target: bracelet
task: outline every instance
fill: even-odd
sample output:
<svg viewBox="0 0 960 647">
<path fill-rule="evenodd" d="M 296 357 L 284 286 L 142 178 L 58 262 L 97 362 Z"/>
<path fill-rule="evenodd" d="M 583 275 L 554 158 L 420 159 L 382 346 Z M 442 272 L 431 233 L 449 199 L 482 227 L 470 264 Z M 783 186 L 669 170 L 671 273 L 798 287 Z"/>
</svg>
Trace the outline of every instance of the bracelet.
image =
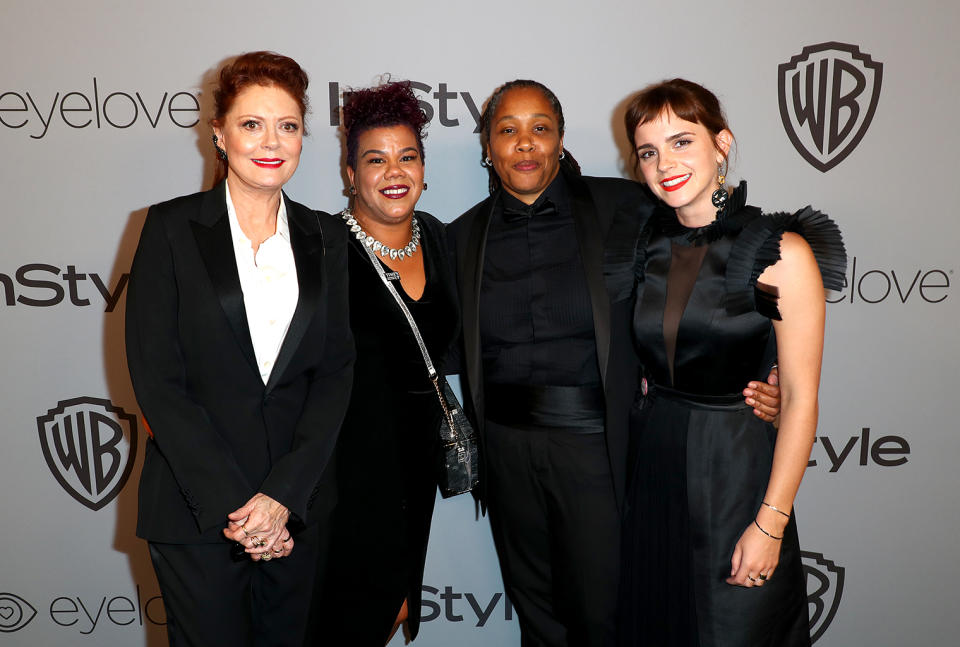
<svg viewBox="0 0 960 647">
<path fill-rule="evenodd" d="M 763 529 L 755 519 L 754 523 L 756 526 L 762 533 L 770 538 L 778 541 L 783 539 L 783 536 L 775 536 Z"/>
<path fill-rule="evenodd" d="M 765 501 L 762 501 L 762 505 L 763 505 L 788 518 L 790 517 L 790 514 L 781 510 L 775 506 L 769 504 Z"/>
</svg>

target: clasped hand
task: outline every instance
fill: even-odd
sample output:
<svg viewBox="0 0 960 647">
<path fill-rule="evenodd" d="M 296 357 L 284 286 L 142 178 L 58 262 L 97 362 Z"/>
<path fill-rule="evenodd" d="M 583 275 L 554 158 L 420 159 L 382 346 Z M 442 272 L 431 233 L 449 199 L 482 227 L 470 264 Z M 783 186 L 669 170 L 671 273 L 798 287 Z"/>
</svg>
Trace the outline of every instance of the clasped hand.
<svg viewBox="0 0 960 647">
<path fill-rule="evenodd" d="M 288 556 L 293 551 L 294 541 L 286 526 L 290 511 L 279 502 L 264 494 L 257 493 L 241 507 L 228 515 L 228 523 L 223 532 L 228 539 L 242 544 L 253 561 L 267 561 Z"/>
</svg>

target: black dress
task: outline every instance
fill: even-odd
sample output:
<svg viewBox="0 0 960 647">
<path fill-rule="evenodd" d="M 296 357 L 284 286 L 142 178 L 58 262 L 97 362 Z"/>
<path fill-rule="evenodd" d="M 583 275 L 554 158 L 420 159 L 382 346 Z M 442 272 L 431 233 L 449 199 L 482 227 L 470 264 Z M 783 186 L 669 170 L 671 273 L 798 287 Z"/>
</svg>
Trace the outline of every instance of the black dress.
<svg viewBox="0 0 960 647">
<path fill-rule="evenodd" d="M 779 258 L 779 242 L 785 230 L 802 234 L 814 251 L 826 288 L 841 288 L 846 259 L 838 228 L 827 217 L 808 208 L 796 214 L 762 216 L 759 209 L 745 206 L 746 188 L 742 183 L 731 197 L 724 214 L 708 226 L 690 230 L 679 224 L 672 209 L 661 208 L 652 220 L 641 262 L 634 320 L 635 341 L 651 382 L 647 397 L 638 394 L 631 417 L 630 477 L 623 529 L 619 635 L 621 645 L 775 647 L 809 645 L 808 611 L 795 518 L 786 527 L 776 574 L 761 587 L 747 588 L 726 584 L 734 546 L 759 509 L 771 471 L 776 429 L 754 415 L 739 393 L 749 380 L 764 380 L 775 360 L 776 345 L 771 318 L 779 319 L 776 296 L 757 284 L 757 277 Z"/>
<path fill-rule="evenodd" d="M 376 272 L 360 242 L 352 237 L 349 246 L 350 314 L 357 354 L 352 395 L 337 447 L 336 462 L 339 497 L 333 520 L 331 546 L 317 613 L 320 619 L 317 644 L 369 646 L 384 646 L 404 598 L 408 599 L 410 631 L 415 637 L 418 631 L 422 579 L 430 525 L 437 490 L 436 439 L 434 433 L 440 410 L 418 346 L 404 315 Z M 415 319 L 434 363 L 441 371 L 446 353 L 458 330 L 458 311 L 442 222 L 427 214 L 418 212 L 427 284 L 419 301 L 409 298 L 398 281 L 393 282 Z"/>
</svg>

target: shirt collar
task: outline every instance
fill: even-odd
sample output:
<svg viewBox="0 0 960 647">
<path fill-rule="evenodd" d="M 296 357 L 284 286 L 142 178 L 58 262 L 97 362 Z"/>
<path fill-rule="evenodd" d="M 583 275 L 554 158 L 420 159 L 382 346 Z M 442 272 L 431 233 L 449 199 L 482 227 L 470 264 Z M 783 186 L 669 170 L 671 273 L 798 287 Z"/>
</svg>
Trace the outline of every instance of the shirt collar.
<svg viewBox="0 0 960 647">
<path fill-rule="evenodd" d="M 528 209 L 533 213 L 549 200 L 560 211 L 563 204 L 564 206 L 568 203 L 567 185 L 562 168 L 543 192 L 532 205 L 527 205 L 504 189 L 501 193 L 502 206 L 517 209 Z"/>
<path fill-rule="evenodd" d="M 232 200 L 228 182 L 224 181 L 227 211 L 231 226 L 231 231 L 234 241 L 243 245 L 247 248 L 251 248 L 251 242 L 246 236 L 241 229 L 235 207 Z M 285 197 L 281 191 L 281 197 L 278 208 L 276 228 L 275 234 L 279 234 L 286 241 L 290 241 L 289 226 L 285 201 Z"/>
</svg>

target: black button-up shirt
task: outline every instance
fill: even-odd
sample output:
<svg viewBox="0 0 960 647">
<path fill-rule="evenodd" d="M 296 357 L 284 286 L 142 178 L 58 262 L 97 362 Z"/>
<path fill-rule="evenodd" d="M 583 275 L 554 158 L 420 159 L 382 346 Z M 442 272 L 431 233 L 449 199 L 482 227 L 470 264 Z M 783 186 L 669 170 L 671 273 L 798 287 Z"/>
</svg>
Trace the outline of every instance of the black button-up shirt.
<svg viewBox="0 0 960 647">
<path fill-rule="evenodd" d="M 480 330 L 485 380 L 492 383 L 560 386 L 600 384 L 591 302 L 577 240 L 570 194 L 561 172 L 530 208 L 504 190 L 494 208 L 487 237 L 480 298 Z"/>
</svg>

